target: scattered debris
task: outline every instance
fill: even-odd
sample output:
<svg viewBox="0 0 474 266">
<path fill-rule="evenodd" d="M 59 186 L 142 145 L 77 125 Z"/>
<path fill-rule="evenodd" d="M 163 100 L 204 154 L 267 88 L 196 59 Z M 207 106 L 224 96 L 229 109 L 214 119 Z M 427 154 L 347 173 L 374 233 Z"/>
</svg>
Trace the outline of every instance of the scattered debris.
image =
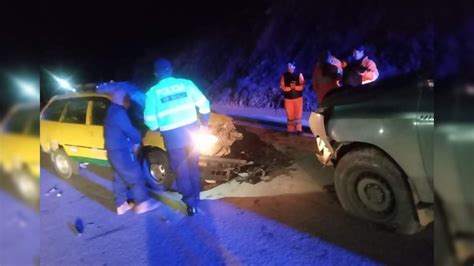
<svg viewBox="0 0 474 266">
<path fill-rule="evenodd" d="M 69 228 L 71 229 L 76 236 L 81 236 L 84 231 L 85 228 L 83 220 L 79 217 L 77 217 L 74 223 L 75 224 L 69 224 Z"/>
<path fill-rule="evenodd" d="M 58 190 L 56 186 L 54 186 L 48 190 L 46 194 L 45 192 L 45 196 L 48 196 L 54 192 Z"/>
<path fill-rule="evenodd" d="M 201 156 L 200 165 L 203 171 L 205 190 L 209 189 L 224 182 L 234 179 L 240 183 L 245 182 L 252 184 L 260 183 L 261 181 L 268 182 L 275 176 L 270 173 L 277 173 L 277 170 L 287 167 L 292 164 L 292 159 L 278 150 L 271 144 L 262 141 L 259 135 L 248 131 L 244 128 L 238 127 L 238 131 L 233 123 L 228 123 L 223 127 L 215 128 L 211 131 L 218 136 L 221 144 L 213 156 Z"/>
<path fill-rule="evenodd" d="M 251 184 L 255 184 L 263 180 L 264 177 L 266 173 L 265 174 L 264 166 L 256 165 L 252 163 L 235 169 L 234 173 L 236 174 L 235 180 L 241 183 L 243 182 L 247 182 Z"/>
</svg>

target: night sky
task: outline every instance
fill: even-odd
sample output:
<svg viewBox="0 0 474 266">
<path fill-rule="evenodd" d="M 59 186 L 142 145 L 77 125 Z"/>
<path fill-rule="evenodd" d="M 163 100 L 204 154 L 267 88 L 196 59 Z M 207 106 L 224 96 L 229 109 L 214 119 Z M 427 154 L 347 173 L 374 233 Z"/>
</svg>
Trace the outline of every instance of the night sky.
<svg viewBox="0 0 474 266">
<path fill-rule="evenodd" d="M 162 1 L 145 4 L 127 4 L 95 2 L 93 5 L 72 3 L 68 1 L 57 2 L 28 8 L 10 6 L 11 10 L 6 10 L 9 16 L 2 18 L 2 39 L 0 57 L 0 69 L 2 73 L 0 85 L 4 93 L 0 100 L 2 112 L 8 105 L 23 100 L 17 97 L 17 87 L 7 75 L 37 79 L 39 73 L 43 101 L 56 93 L 56 85 L 46 70 L 65 78 L 70 78 L 72 83 L 81 83 L 112 80 L 124 80 L 130 78 L 134 62 L 145 54 L 158 51 L 164 55 L 171 55 L 181 47 L 200 35 L 213 31 L 216 27 L 223 28 L 231 28 L 239 23 L 250 21 L 264 12 L 268 1 L 236 1 L 232 2 L 222 1 L 215 2 L 197 1 Z"/>
<path fill-rule="evenodd" d="M 1 33 L 0 68 L 1 72 L 0 85 L 3 92 L 0 102 L 3 110 L 5 106 L 20 100 L 16 95 L 17 87 L 11 82 L 10 75 L 37 79 L 39 73 L 42 97 L 46 99 L 55 93 L 55 84 L 45 70 L 50 71 L 62 77 L 70 78 L 73 83 L 81 83 L 101 81 L 130 79 L 136 60 L 152 52 L 171 57 L 183 47 L 191 43 L 200 36 L 210 33 L 218 34 L 237 27 L 245 29 L 246 25 L 251 29 L 253 21 L 259 19 L 272 4 L 269 0 L 261 1 L 162 1 L 145 4 L 131 3 L 127 4 L 95 2 L 91 5 L 81 1 L 80 4 L 65 1 L 54 3 L 29 4 L 27 9 L 23 6 L 4 11 L 8 15 L 0 17 Z M 459 16 L 452 12 L 444 12 L 440 17 L 445 19 L 443 23 Z M 411 4 L 425 10 L 424 4 Z M 362 9 L 364 5 L 371 1 L 360 1 Z M 452 23 L 447 27 L 451 28 L 456 23 Z M 315 8 L 319 7 L 319 3 L 315 3 Z"/>
<path fill-rule="evenodd" d="M 158 5 L 110 6 L 95 7 L 92 11 L 89 7 L 67 7 L 75 10 L 72 17 L 66 13 L 50 16 L 42 23 L 42 31 L 53 30 L 50 34 L 41 35 L 42 50 L 41 55 L 42 68 L 47 69 L 55 73 L 73 75 L 73 81 L 79 83 L 113 79 L 117 80 L 130 78 L 134 61 L 151 51 L 159 51 L 165 55 L 169 55 L 201 34 L 211 31 L 217 26 L 221 28 L 232 27 L 236 24 L 242 22 L 241 18 L 249 19 L 262 13 L 265 6 L 264 2 L 255 1 L 248 5 L 241 1 L 231 2 L 222 1 L 208 5 L 199 2 L 181 3 L 177 1 L 169 1 Z M 42 85 L 47 85 L 47 79 L 42 80 Z"/>
</svg>

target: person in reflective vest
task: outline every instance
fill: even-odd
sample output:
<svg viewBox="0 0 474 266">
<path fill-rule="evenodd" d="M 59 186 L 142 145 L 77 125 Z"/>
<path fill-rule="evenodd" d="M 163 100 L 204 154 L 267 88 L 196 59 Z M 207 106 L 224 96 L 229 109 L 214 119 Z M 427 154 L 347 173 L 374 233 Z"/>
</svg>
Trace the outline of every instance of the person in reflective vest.
<svg viewBox="0 0 474 266">
<path fill-rule="evenodd" d="M 182 201 L 186 204 L 188 215 L 194 215 L 197 211 L 197 206 L 200 200 L 201 182 L 199 167 L 199 151 L 193 147 L 193 143 L 192 134 L 200 130 L 206 131 L 208 123 L 210 111 L 210 102 L 193 82 L 189 80 L 173 77 L 173 72 L 171 63 L 165 59 L 159 59 L 155 61 L 154 68 L 155 75 L 159 80 L 157 84 L 150 88 L 146 94 L 144 113 L 145 124 L 153 131 L 159 130 L 164 139 L 165 147 L 169 156 L 171 169 L 176 173 L 176 182 L 178 191 L 183 195 Z"/>
<path fill-rule="evenodd" d="M 294 63 L 287 63 L 288 71 L 281 76 L 280 83 L 280 87 L 283 92 L 284 96 L 284 104 L 287 116 L 287 126 L 288 134 L 296 133 L 301 136 L 302 133 L 302 120 L 301 122 L 303 111 L 303 100 L 304 78 L 301 73 L 297 74 L 295 72 L 296 67 Z"/>
</svg>

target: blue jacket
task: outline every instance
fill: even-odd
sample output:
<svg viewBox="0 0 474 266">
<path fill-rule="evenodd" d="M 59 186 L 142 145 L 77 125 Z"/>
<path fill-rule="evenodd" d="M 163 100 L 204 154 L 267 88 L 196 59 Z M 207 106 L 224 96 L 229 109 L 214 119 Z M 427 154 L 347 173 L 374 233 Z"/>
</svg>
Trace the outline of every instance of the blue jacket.
<svg viewBox="0 0 474 266">
<path fill-rule="evenodd" d="M 105 146 L 106 150 L 131 149 L 133 145 L 141 143 L 142 138 L 140 132 L 133 126 L 125 108 L 122 106 L 116 104 L 112 104 L 108 107 L 104 123 L 104 130 Z"/>
<path fill-rule="evenodd" d="M 206 115 L 210 113 L 210 104 L 208 100 L 199 89 L 192 81 L 184 79 L 178 79 L 173 77 L 169 77 L 161 80 L 146 93 L 146 97 L 144 113 L 145 124 L 152 130 L 159 130 L 162 132 L 173 130 L 195 123 L 198 119 L 198 115 L 196 107 L 201 115 Z"/>
</svg>

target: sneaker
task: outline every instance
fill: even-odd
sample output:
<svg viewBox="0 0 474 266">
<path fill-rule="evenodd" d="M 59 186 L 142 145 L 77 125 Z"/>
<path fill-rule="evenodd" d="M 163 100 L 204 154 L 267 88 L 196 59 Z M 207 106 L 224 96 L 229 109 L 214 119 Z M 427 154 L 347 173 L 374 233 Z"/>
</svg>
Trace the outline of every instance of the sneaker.
<svg viewBox="0 0 474 266">
<path fill-rule="evenodd" d="M 151 211 L 155 209 L 159 206 L 159 202 L 151 200 L 148 200 L 136 205 L 134 210 L 136 214 L 140 214 L 145 213 Z"/>
<path fill-rule="evenodd" d="M 123 204 L 118 207 L 117 208 L 117 213 L 118 215 L 122 215 L 129 211 L 133 208 L 133 203 L 124 202 Z"/>
</svg>

